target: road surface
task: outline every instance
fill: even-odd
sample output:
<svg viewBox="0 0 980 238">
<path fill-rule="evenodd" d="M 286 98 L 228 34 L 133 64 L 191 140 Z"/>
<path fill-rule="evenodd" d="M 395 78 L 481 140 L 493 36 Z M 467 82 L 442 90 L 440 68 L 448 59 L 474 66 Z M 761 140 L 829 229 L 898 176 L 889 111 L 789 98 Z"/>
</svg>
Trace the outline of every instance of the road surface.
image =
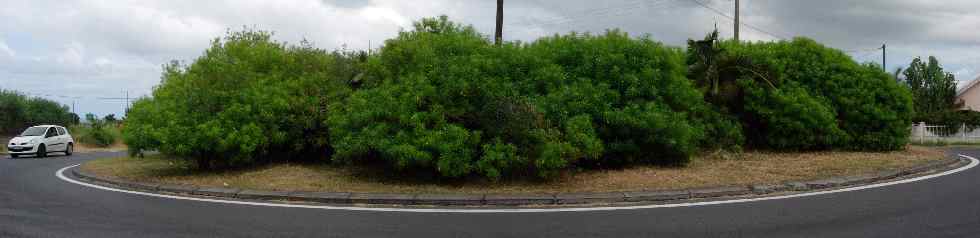
<svg viewBox="0 0 980 238">
<path fill-rule="evenodd" d="M 59 169 L 93 159 L 123 155 L 118 153 L 94 153 L 39 159 L 0 159 L 0 237 L 391 237 L 980 237 L 980 167 L 927 180 L 863 190 L 804 197 L 706 206 L 579 212 L 512 213 L 427 213 L 360 211 L 268 207 L 181 200 L 137 195 L 96 189 L 67 182 L 54 176 Z M 952 151 L 980 158 L 980 150 Z"/>
</svg>

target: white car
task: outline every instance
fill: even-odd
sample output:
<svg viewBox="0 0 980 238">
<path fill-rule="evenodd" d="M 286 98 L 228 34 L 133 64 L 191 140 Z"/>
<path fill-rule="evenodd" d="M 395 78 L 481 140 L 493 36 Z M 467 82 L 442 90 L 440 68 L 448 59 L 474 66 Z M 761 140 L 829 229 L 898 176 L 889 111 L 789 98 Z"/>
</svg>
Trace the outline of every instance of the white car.
<svg viewBox="0 0 980 238">
<path fill-rule="evenodd" d="M 51 125 L 42 125 L 28 128 L 22 133 L 16 137 L 12 138 L 7 145 L 7 150 L 12 158 L 16 158 L 20 156 L 31 155 L 38 157 L 45 157 L 49 153 L 59 152 L 64 153 L 69 156 L 73 154 L 74 141 L 68 130 L 64 127 Z"/>
</svg>

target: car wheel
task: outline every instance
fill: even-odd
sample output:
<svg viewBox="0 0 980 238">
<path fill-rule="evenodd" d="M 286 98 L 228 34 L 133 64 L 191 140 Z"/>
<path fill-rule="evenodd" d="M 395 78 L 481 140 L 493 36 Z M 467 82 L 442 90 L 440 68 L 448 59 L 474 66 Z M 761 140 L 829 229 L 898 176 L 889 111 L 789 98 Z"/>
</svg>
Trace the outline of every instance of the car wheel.
<svg viewBox="0 0 980 238">
<path fill-rule="evenodd" d="M 71 156 L 73 153 L 73 144 L 69 143 L 67 146 L 65 153 L 67 156 Z"/>
<path fill-rule="evenodd" d="M 17 158 L 20 156 L 16 154 L 11 154 L 11 156 L 10 154 L 11 158 Z"/>
<path fill-rule="evenodd" d="M 42 143 L 38 148 L 36 157 L 41 158 L 46 157 L 47 154 L 45 146 Z"/>
</svg>

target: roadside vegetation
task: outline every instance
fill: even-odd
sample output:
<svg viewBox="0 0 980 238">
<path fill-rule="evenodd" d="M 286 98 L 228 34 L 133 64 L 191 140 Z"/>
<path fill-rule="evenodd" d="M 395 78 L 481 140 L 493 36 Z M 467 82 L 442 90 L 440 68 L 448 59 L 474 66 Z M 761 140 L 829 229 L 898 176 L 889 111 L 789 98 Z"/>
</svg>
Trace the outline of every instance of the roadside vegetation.
<svg viewBox="0 0 980 238">
<path fill-rule="evenodd" d="M 29 97 L 19 92 L 0 89 L 0 135 L 14 135 L 18 134 L 28 127 L 32 126 L 45 124 L 62 125 L 73 125 L 78 123 L 79 119 L 77 115 L 73 114 L 69 108 L 54 101 L 36 97 Z"/>
<path fill-rule="evenodd" d="M 271 33 L 249 30 L 228 33 L 226 37 L 214 40 L 205 54 L 188 64 L 175 62 L 165 66 L 162 81 L 150 97 L 135 101 L 121 135 L 135 157 L 153 149 L 166 155 L 146 160 L 187 159 L 170 163 L 181 165 L 192 164 L 201 171 L 232 167 L 289 166 L 296 162 L 330 162 L 318 166 L 342 169 L 368 168 L 414 174 L 404 179 L 424 175 L 463 182 L 474 178 L 505 182 L 514 178 L 537 177 L 553 181 L 639 165 L 688 166 L 664 170 L 725 165 L 702 161 L 700 154 L 758 151 L 891 151 L 905 149 L 914 110 L 911 91 L 875 65 L 859 64 L 844 53 L 803 37 L 788 41 L 751 43 L 719 40 L 716 32 L 701 40 L 690 40 L 687 50 L 667 46 L 649 37 L 635 37 L 614 29 L 601 34 L 575 33 L 545 37 L 529 43 L 507 42 L 497 47 L 471 27 L 441 18 L 426 18 L 389 40 L 379 52 L 324 51 L 307 42 L 292 45 L 272 40 Z M 648 176 L 650 184 L 662 179 Z"/>
<path fill-rule="evenodd" d="M 121 134 L 121 122 L 116 119 L 113 114 L 108 115 L 103 119 L 98 118 L 92 114 L 87 114 L 85 123 L 78 124 L 70 127 L 69 129 L 73 137 L 78 143 L 94 147 L 103 148 L 108 147 L 120 142 Z"/>
<path fill-rule="evenodd" d="M 748 147 L 781 150 L 825 150 L 886 151 L 902 149 L 908 143 L 910 119 L 914 112 L 910 91 L 881 70 L 880 66 L 870 64 L 860 65 L 839 50 L 828 48 L 810 39 L 800 38 L 789 41 L 748 43 L 732 41 L 718 42 L 716 31 L 701 41 L 690 41 L 688 51 L 691 77 L 705 93 L 705 98 L 722 112 L 739 121 Z"/>
<path fill-rule="evenodd" d="M 679 189 L 736 185 L 767 184 L 789 181 L 803 181 L 839 176 L 860 175 L 884 170 L 905 168 L 926 162 L 943 159 L 943 152 L 939 150 L 912 146 L 908 150 L 892 152 L 750 152 L 738 154 L 715 154 L 696 157 L 685 167 L 639 166 L 621 169 L 595 170 L 564 174 L 549 180 L 503 179 L 495 182 L 484 178 L 471 178 L 460 180 L 442 180 L 429 173 L 384 170 L 377 167 L 357 167 L 320 163 L 282 163 L 234 169 L 224 169 L 212 172 L 195 170 L 195 164 L 187 160 L 176 160 L 164 155 L 149 155 L 144 158 L 119 158 L 96 160 L 82 165 L 83 170 L 101 176 L 131 181 L 211 187 L 228 187 L 274 191 L 329 191 L 391 193 L 431 193 L 454 194 L 479 193 L 545 193 L 568 192 L 598 192 Z"/>
<path fill-rule="evenodd" d="M 907 67 L 897 69 L 893 75 L 910 89 L 914 98 L 915 113 L 912 119 L 914 123 L 925 122 L 931 125 L 942 125 L 947 127 L 952 131 L 960 131 L 960 127 L 966 126 L 969 131 L 980 127 L 980 112 L 969 110 L 960 110 L 964 102 L 957 98 L 957 82 L 953 74 L 945 71 L 936 57 L 929 57 L 925 60 L 917 56 Z"/>
<path fill-rule="evenodd" d="M 19 92 L 0 89 L 0 142 L 5 143 L 28 127 L 45 124 L 66 126 L 78 144 L 75 149 L 81 151 L 108 149 L 125 149 L 125 145 L 122 145 L 121 136 L 121 129 L 122 121 L 110 114 L 103 118 L 97 118 L 91 114 L 86 115 L 85 123 L 81 123 L 79 117 L 70 111 L 68 107 L 51 100 L 35 97 L 29 97 Z M 6 152 L 6 146 L 0 146 L 0 152 Z"/>
</svg>

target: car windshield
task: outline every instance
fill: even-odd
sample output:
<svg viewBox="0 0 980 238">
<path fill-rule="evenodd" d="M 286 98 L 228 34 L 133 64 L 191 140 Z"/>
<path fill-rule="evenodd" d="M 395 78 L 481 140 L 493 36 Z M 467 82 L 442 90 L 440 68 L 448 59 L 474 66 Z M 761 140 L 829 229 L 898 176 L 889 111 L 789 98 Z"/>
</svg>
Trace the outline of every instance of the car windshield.
<svg viewBox="0 0 980 238">
<path fill-rule="evenodd" d="M 47 129 L 47 127 L 32 127 L 25 130 L 22 134 L 21 132 L 20 136 L 42 136 L 46 133 Z"/>
</svg>

